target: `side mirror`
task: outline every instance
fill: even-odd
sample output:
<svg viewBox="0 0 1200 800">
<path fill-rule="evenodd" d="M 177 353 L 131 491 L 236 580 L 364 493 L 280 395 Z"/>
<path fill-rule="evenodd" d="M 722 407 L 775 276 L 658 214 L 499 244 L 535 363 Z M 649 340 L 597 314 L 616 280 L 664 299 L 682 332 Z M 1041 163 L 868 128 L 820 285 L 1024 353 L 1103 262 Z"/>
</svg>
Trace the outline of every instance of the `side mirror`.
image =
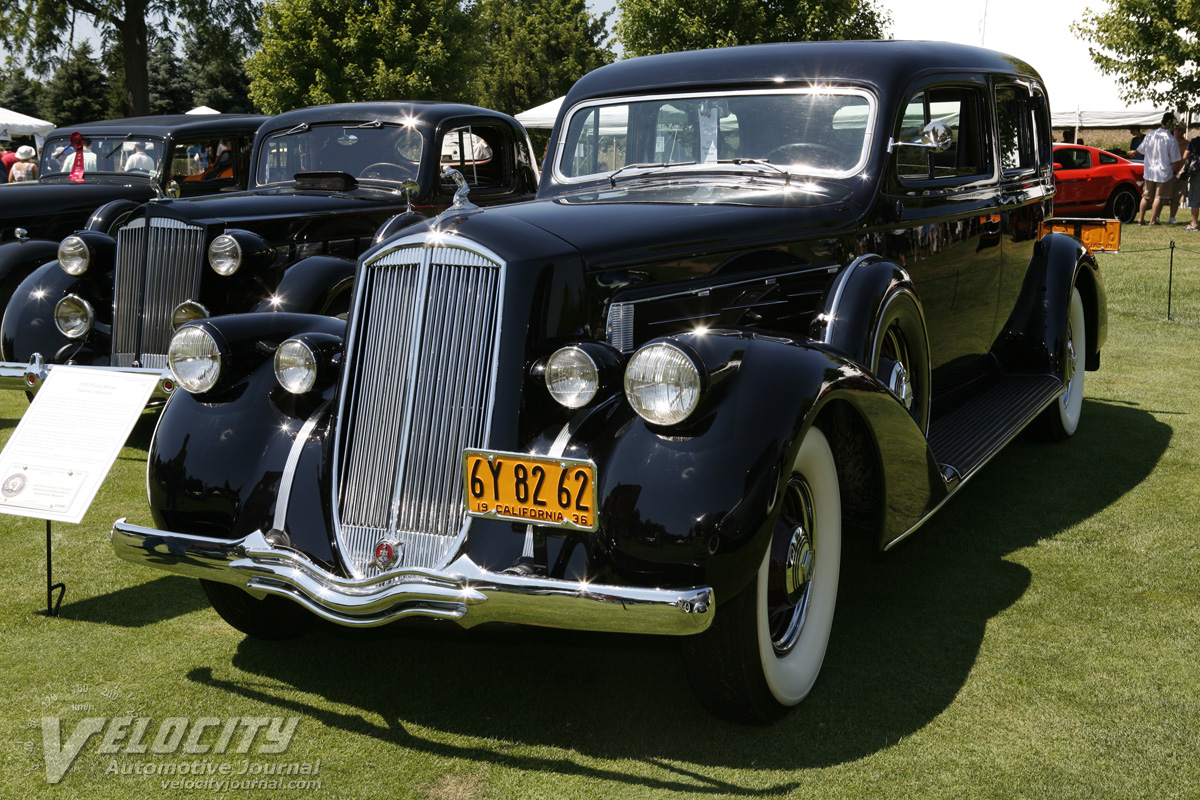
<svg viewBox="0 0 1200 800">
<path fill-rule="evenodd" d="M 891 153 L 895 147 L 916 147 L 938 153 L 944 152 L 953 147 L 953 134 L 950 126 L 941 121 L 933 121 L 924 126 L 919 139 L 912 141 L 899 141 L 893 138 L 889 140 L 887 152 Z"/>
</svg>

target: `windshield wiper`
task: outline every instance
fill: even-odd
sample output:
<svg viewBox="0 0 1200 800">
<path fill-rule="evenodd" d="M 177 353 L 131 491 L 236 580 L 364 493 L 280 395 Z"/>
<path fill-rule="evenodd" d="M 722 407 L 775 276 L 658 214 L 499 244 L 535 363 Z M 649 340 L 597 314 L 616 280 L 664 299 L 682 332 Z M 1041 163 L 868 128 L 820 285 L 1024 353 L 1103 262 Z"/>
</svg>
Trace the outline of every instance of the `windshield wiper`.
<svg viewBox="0 0 1200 800">
<path fill-rule="evenodd" d="M 309 130 L 311 126 L 308 122 L 303 122 L 283 133 L 279 135 L 284 136 L 289 136 L 305 132 Z"/>
<path fill-rule="evenodd" d="M 696 163 L 695 161 L 683 161 L 679 162 L 645 163 L 639 163 L 627 164 L 611 173 L 609 176 L 610 184 L 610 188 L 615 188 L 616 184 L 616 176 L 625 170 L 636 169 L 665 169 L 678 166 L 692 165 Z"/>
<path fill-rule="evenodd" d="M 380 128 L 384 125 L 381 120 L 376 119 L 376 120 L 355 125 L 351 125 L 343 126 L 343 130 L 348 130 L 372 128 Z"/>
<path fill-rule="evenodd" d="M 732 158 L 730 159 L 720 159 L 715 163 L 722 164 L 731 164 L 737 166 L 748 165 L 768 168 L 785 176 L 785 186 L 789 186 L 792 173 L 772 163 L 767 159 L 745 158 Z"/>
</svg>

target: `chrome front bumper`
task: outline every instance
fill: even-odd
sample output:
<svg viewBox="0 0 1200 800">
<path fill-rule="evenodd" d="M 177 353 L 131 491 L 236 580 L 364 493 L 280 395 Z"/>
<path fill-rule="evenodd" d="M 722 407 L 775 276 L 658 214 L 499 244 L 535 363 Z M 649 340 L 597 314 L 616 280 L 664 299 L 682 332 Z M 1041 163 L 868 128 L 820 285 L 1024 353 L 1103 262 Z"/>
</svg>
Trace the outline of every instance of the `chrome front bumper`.
<svg viewBox="0 0 1200 800">
<path fill-rule="evenodd" d="M 0 362 L 0 390 L 22 390 L 36 394 L 54 368 L 55 364 L 45 364 L 40 355 L 35 355 L 29 363 L 15 362 Z M 157 375 L 159 380 L 150 400 L 165 400 L 178 387 L 169 369 L 97 366 L 84 366 L 88 369 Z"/>
<path fill-rule="evenodd" d="M 341 625 L 357 627 L 377 626 L 405 617 L 429 617 L 450 619 L 465 627 L 497 621 L 582 630 L 677 635 L 696 634 L 708 628 L 714 616 L 712 588 L 656 589 L 606 585 L 486 571 L 464 554 L 443 570 L 399 568 L 369 579 L 348 579 L 333 575 L 297 551 L 272 545 L 260 531 L 233 541 L 163 531 L 129 524 L 123 518 L 114 523 L 110 540 L 117 555 L 126 560 L 182 575 L 233 584 L 257 595 L 273 594 L 293 600 L 318 616 Z"/>
</svg>

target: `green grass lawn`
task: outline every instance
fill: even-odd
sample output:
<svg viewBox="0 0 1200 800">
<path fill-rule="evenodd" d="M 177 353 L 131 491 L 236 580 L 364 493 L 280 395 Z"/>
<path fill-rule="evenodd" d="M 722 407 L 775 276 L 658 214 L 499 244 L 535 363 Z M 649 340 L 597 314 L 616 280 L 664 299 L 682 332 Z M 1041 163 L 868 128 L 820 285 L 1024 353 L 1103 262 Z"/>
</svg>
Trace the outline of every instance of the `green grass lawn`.
<svg viewBox="0 0 1200 800">
<path fill-rule="evenodd" d="M 1013 443 L 917 534 L 882 559 L 847 566 L 825 670 L 810 699 L 774 728 L 747 728 L 717 721 L 700 711 L 689 692 L 675 641 L 520 629 L 475 630 L 426 626 L 360 632 L 328 629 L 282 645 L 244 639 L 209 610 L 196 582 L 118 562 L 108 544 L 108 527 L 117 516 L 147 523 L 143 463 L 154 419 L 142 421 L 82 524 L 54 526 L 54 573 L 69 586 L 60 619 L 44 616 L 44 522 L 0 516 L 0 643 L 0 743 L 0 797 L 312 796 L 322 798 L 595 798 L 788 796 L 822 798 L 1200 798 L 1200 431 L 1200 254 L 1176 251 L 1172 317 L 1166 320 L 1167 251 L 1100 256 L 1109 292 L 1110 336 L 1100 372 L 1088 373 L 1082 429 L 1068 444 Z M 299 718 L 285 754 L 262 754 L 260 737 L 236 754 L 240 732 L 220 754 L 106 753 L 102 733 L 90 738 L 58 785 L 46 785 L 42 717 L 60 717 L 64 741 L 84 718 L 150 717 L 147 745 L 169 718 L 212 719 Z M 316 779 L 320 788 L 275 790 L 162 789 L 162 777 L 128 773 L 191 759 L 219 770 L 320 762 Z M 1123 231 L 1126 251 L 1179 245 L 1200 250 L 1200 234 L 1133 226 Z M 23 396 L 0 396 L 0 439 L 7 438 L 26 406 Z"/>
</svg>

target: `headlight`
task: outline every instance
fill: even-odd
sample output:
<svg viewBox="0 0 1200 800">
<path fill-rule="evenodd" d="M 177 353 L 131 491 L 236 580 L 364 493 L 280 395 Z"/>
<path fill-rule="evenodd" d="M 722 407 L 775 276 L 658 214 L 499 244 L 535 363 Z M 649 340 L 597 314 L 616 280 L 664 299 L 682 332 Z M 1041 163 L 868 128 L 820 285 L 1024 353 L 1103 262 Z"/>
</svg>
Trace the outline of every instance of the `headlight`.
<svg viewBox="0 0 1200 800">
<path fill-rule="evenodd" d="M 289 339 L 280 344 L 274 356 L 274 368 L 277 379 L 282 387 L 293 394 L 302 394 L 312 389 L 316 382 L 318 368 L 316 356 L 309 346 L 297 339 Z"/>
<path fill-rule="evenodd" d="M 700 368 L 694 359 L 677 346 L 662 341 L 645 346 L 636 352 L 630 360 L 625 372 L 624 387 L 626 395 L 634 411 L 649 423 L 660 425 L 672 425 L 685 420 L 697 407 L 701 398 L 702 382 Z"/>
<path fill-rule="evenodd" d="M 552 397 L 559 403 L 568 408 L 579 408 L 589 403 L 595 396 L 599 388 L 600 379 L 598 365 L 588 354 L 578 347 L 571 346 L 560 349 L 550 356 L 545 369 L 545 382 Z"/>
<path fill-rule="evenodd" d="M 210 315 L 207 309 L 197 302 L 191 300 L 187 300 L 175 307 L 171 316 L 171 326 L 173 331 L 177 330 L 187 323 L 201 319 L 208 318 Z"/>
<path fill-rule="evenodd" d="M 233 236 L 226 234 L 222 234 L 214 239 L 208 249 L 208 257 L 210 266 L 220 275 L 227 276 L 234 274 L 242 263 L 243 252 L 241 246 Z"/>
<path fill-rule="evenodd" d="M 86 300 L 75 295 L 67 295 L 56 304 L 54 311 L 54 317 L 56 326 L 63 335 L 71 339 L 79 339 L 86 335 L 92 328 L 94 321 L 94 310 Z"/>
<path fill-rule="evenodd" d="M 210 334 L 201 328 L 192 326 L 182 328 L 174 334 L 169 347 L 168 362 L 172 373 L 179 384 L 193 394 L 207 391 L 214 387 L 220 375 L 221 357 L 217 343 Z"/>
<path fill-rule="evenodd" d="M 65 238 L 60 244 L 58 250 L 58 258 L 61 268 L 70 275 L 79 276 L 87 270 L 91 259 L 91 254 L 87 245 L 81 237 L 73 235 Z"/>
</svg>

